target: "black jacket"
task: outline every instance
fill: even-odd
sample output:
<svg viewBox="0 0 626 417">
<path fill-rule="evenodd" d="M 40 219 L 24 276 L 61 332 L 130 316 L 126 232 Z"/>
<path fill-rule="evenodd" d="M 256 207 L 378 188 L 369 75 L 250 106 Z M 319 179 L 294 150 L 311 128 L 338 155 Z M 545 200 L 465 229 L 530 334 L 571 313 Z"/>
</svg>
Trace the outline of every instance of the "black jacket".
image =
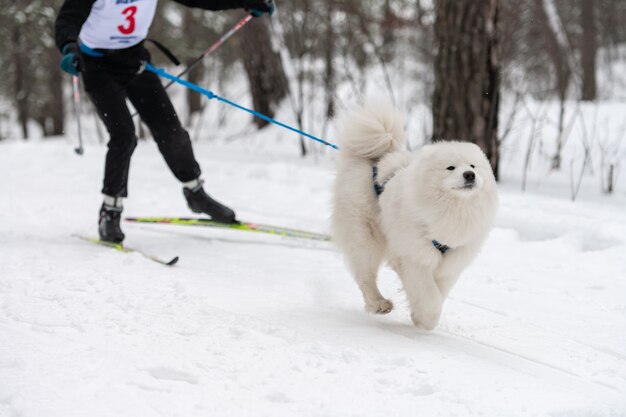
<svg viewBox="0 0 626 417">
<path fill-rule="evenodd" d="M 96 0 L 65 0 L 61 7 L 55 23 L 55 40 L 57 47 L 61 50 L 66 43 L 73 41 L 77 41 L 82 26 L 87 19 Z M 245 0 L 173 0 L 179 3 L 192 8 L 200 8 L 213 11 L 230 9 L 243 8 Z"/>
</svg>

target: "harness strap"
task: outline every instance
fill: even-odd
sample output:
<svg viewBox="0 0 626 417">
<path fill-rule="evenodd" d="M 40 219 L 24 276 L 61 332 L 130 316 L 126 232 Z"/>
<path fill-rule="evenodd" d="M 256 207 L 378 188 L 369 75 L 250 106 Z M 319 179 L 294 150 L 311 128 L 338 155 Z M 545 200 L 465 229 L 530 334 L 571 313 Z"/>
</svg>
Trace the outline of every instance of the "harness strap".
<svg viewBox="0 0 626 417">
<path fill-rule="evenodd" d="M 146 38 L 145 40 L 150 42 L 154 45 L 165 55 L 177 66 L 180 65 L 180 61 L 177 58 L 171 51 L 171 50 L 166 47 L 161 43 L 155 40 L 150 38 Z"/>
<path fill-rule="evenodd" d="M 79 44 L 80 51 L 85 55 L 101 58 L 122 50 L 100 49 L 95 49 L 91 48 L 85 44 L 81 41 Z M 174 54 L 169 49 L 159 42 L 153 39 L 148 38 L 144 40 L 149 41 L 154 45 L 173 63 L 178 66 L 180 62 Z"/>
<path fill-rule="evenodd" d="M 80 43 L 79 41 L 79 48 L 81 52 L 85 55 L 87 55 L 93 57 L 104 57 L 106 53 L 95 50 L 91 48 L 86 45 L 81 41 Z"/>
<path fill-rule="evenodd" d="M 389 179 L 380 185 L 378 178 L 378 170 L 377 165 L 372 165 L 372 172 L 373 186 L 377 199 L 384 192 L 385 186 Z M 437 241 L 433 239 L 432 243 L 435 248 L 440 251 L 442 255 L 451 249 L 450 247 Z"/>
<path fill-rule="evenodd" d="M 382 183 L 381 185 L 378 181 L 378 169 L 376 165 L 372 165 L 372 171 L 373 185 L 375 193 L 377 197 L 377 198 L 383 193 L 386 182 Z"/>
<path fill-rule="evenodd" d="M 449 246 L 442 244 L 436 240 L 432 240 L 432 243 L 435 248 L 440 251 L 442 255 L 446 253 L 447 251 L 451 249 Z"/>
</svg>

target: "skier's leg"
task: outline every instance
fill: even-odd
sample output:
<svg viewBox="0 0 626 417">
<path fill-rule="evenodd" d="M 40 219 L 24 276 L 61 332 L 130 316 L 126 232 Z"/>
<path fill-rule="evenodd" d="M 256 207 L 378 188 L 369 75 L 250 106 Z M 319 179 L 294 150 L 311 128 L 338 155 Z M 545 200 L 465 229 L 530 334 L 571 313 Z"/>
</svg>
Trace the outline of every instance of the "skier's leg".
<svg viewBox="0 0 626 417">
<path fill-rule="evenodd" d="M 92 101 L 110 136 L 105 162 L 105 171 L 102 192 L 105 197 L 99 213 L 99 235 L 102 240 L 114 242 L 122 242 L 125 236 L 120 227 L 120 222 L 123 206 L 122 199 L 127 196 L 127 189 L 128 175 L 131 157 L 137 143 L 133 122 L 126 104 L 126 95 L 122 83 L 110 73 L 100 67 L 98 62 L 92 62 L 86 58 L 86 70 L 84 71 L 85 89 Z"/>
<path fill-rule="evenodd" d="M 145 71 L 134 79 L 128 86 L 128 97 L 137 110 L 139 114 L 150 130 L 168 166 L 179 181 L 186 182 L 199 178 L 201 171 L 194 155 L 189 135 L 180 122 L 175 110 L 157 75 L 151 72 Z"/>
<path fill-rule="evenodd" d="M 229 223 L 236 221 L 234 211 L 213 199 L 204 191 L 200 177 L 201 171 L 194 155 L 189 135 L 181 124 L 172 104 L 164 89 L 158 76 L 151 72 L 143 72 L 128 87 L 129 98 L 150 130 L 166 162 L 175 176 L 183 185 L 183 192 L 192 211 L 207 214 L 217 221 Z"/>
<path fill-rule="evenodd" d="M 132 154 L 137 144 L 134 125 L 126 103 L 126 93 L 123 85 L 116 80 L 112 75 L 105 71 L 90 71 L 87 60 L 87 69 L 84 75 L 85 89 L 93 103 L 110 136 L 105 163 L 105 172 L 102 193 L 112 197 L 126 197 L 129 168 Z"/>
</svg>

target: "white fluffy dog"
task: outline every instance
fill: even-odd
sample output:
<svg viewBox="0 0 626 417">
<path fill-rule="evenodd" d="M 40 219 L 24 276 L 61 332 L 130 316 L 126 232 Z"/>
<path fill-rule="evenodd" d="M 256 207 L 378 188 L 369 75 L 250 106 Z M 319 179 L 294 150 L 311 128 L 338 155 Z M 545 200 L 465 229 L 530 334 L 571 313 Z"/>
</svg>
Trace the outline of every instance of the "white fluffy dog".
<svg viewBox="0 0 626 417">
<path fill-rule="evenodd" d="M 442 310 L 442 304 L 461 273 L 477 255 L 490 230 L 498 205 L 495 179 L 488 160 L 477 145 L 465 142 L 440 142 L 425 146 L 415 153 L 402 151 L 405 140 L 402 117 L 391 105 L 370 103 L 343 118 L 339 135 L 340 149 L 334 193 L 333 239 L 345 256 L 347 264 L 362 292 L 367 311 L 382 314 L 390 312 L 394 305 L 382 296 L 377 285 L 377 275 L 381 263 L 386 260 L 400 277 L 410 305 L 412 322 L 419 328 L 430 330 L 437 326 Z"/>
</svg>

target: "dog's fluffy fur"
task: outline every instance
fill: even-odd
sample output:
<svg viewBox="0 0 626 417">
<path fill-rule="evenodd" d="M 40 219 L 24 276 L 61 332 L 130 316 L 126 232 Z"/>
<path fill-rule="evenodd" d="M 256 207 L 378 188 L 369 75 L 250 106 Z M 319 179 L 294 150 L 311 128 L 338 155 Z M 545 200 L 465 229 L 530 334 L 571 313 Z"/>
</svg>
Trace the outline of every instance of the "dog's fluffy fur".
<svg viewBox="0 0 626 417">
<path fill-rule="evenodd" d="M 345 257 L 347 264 L 362 292 L 367 312 L 383 314 L 392 310 L 393 304 L 382 296 L 377 286 L 377 273 L 382 262 L 386 260 L 400 277 L 410 305 L 412 322 L 420 328 L 431 330 L 438 324 L 442 309 L 442 304 L 461 273 L 477 255 L 489 232 L 497 207 L 497 194 L 494 176 L 487 158 L 477 145 L 465 142 L 440 142 L 425 146 L 415 153 L 403 151 L 406 135 L 403 129 L 403 118 L 390 104 L 372 102 L 342 118 L 339 136 L 340 142 L 336 181 L 334 189 L 333 238 Z M 377 164 L 379 183 L 386 183 L 383 193 L 378 198 L 374 190 L 372 166 Z M 451 248 L 444 254 L 434 246 L 433 239 Z"/>
</svg>

